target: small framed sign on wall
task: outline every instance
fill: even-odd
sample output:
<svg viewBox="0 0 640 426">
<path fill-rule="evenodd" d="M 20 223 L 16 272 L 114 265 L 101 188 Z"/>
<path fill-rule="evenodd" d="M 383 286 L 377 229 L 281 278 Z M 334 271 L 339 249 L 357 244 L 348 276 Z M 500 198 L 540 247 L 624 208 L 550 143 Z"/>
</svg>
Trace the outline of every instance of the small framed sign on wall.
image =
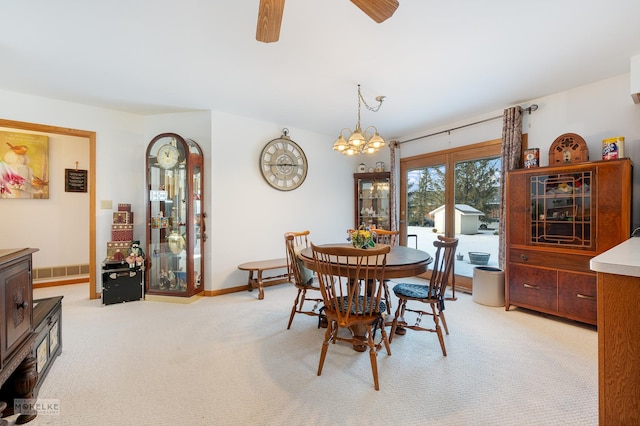
<svg viewBox="0 0 640 426">
<path fill-rule="evenodd" d="M 65 169 L 65 192 L 87 192 L 87 170 L 73 169 Z"/>
</svg>

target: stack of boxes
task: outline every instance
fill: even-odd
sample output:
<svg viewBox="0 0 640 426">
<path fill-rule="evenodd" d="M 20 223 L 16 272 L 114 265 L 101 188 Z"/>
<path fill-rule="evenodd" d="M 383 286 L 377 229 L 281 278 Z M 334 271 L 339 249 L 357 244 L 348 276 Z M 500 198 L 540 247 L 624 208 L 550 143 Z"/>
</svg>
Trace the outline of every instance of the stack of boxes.
<svg viewBox="0 0 640 426">
<path fill-rule="evenodd" d="M 133 212 L 131 212 L 131 205 L 127 204 L 119 203 L 117 212 L 113 212 L 113 216 L 111 236 L 111 241 L 107 242 L 107 261 L 124 261 L 128 254 L 133 238 Z"/>
</svg>

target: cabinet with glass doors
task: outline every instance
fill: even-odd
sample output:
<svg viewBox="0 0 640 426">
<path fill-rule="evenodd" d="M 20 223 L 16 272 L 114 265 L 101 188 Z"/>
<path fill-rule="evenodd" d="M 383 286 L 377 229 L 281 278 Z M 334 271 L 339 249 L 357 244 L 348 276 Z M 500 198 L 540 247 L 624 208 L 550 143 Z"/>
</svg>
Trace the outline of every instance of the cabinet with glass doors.
<svg viewBox="0 0 640 426">
<path fill-rule="evenodd" d="M 590 259 L 629 238 L 631 225 L 631 161 L 627 159 L 587 162 L 517 170 L 508 173 L 506 185 L 508 212 L 507 216 L 506 255 L 506 310 L 514 305 L 592 324 L 597 323 L 597 306 L 596 275 L 590 268 Z"/>
<path fill-rule="evenodd" d="M 190 297 L 203 291 L 203 286 L 205 227 L 205 214 L 202 210 L 203 196 L 203 161 L 202 152 L 197 143 L 173 133 L 164 133 L 157 136 L 149 143 L 146 156 L 147 160 L 147 264 L 145 284 L 146 295 Z"/>
<path fill-rule="evenodd" d="M 390 172 L 376 172 L 372 173 L 354 173 L 355 205 L 355 214 L 354 225 L 356 229 L 360 226 L 380 228 L 390 230 Z"/>
</svg>

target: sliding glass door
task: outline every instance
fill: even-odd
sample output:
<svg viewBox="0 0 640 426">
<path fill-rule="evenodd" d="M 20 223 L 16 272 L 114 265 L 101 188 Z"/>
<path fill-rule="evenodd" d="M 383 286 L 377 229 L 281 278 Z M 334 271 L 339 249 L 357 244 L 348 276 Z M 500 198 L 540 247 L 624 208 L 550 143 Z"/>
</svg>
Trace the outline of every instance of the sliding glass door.
<svg viewBox="0 0 640 426">
<path fill-rule="evenodd" d="M 438 235 L 453 236 L 459 239 L 458 255 L 455 268 L 456 276 L 472 277 L 475 264 L 470 262 L 469 253 L 485 253 L 489 255 L 488 266 L 497 266 L 498 256 L 498 219 L 500 184 L 500 139 L 436 153 L 426 154 L 401 160 L 400 205 L 401 243 L 432 253 L 434 253 L 433 242 Z"/>
</svg>

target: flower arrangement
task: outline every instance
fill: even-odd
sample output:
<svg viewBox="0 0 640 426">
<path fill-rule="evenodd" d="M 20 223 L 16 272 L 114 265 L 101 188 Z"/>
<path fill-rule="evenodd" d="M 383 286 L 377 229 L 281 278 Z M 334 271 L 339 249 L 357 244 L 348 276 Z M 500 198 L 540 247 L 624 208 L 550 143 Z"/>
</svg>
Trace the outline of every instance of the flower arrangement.
<svg viewBox="0 0 640 426">
<path fill-rule="evenodd" d="M 356 230 L 348 230 L 348 235 L 347 240 L 352 242 L 354 247 L 364 249 L 371 248 L 375 247 L 375 232 L 376 231 L 362 225 Z"/>
</svg>

